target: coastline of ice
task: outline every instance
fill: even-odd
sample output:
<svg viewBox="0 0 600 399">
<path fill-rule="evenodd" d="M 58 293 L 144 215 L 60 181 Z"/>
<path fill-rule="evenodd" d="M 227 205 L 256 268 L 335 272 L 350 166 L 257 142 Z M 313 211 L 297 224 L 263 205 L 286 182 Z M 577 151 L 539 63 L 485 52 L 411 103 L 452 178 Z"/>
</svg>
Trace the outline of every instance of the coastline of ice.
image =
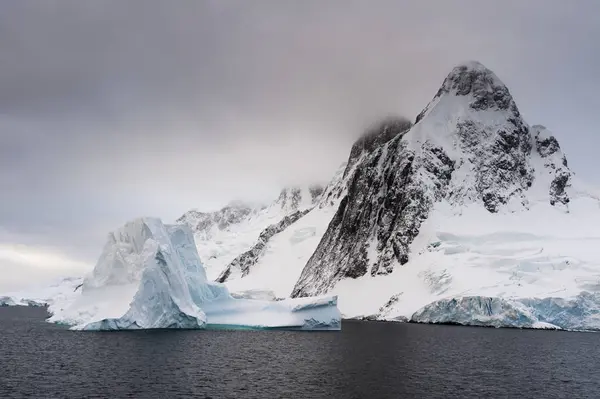
<svg viewBox="0 0 600 399">
<path fill-rule="evenodd" d="M 600 295 L 596 293 L 583 292 L 573 298 L 524 298 L 512 299 L 493 297 L 477 296 L 442 299 L 429 304 L 414 313 L 410 322 L 441 324 L 456 324 L 473 326 L 558 329 L 584 331 L 595 331 L 600 330 Z"/>
</svg>

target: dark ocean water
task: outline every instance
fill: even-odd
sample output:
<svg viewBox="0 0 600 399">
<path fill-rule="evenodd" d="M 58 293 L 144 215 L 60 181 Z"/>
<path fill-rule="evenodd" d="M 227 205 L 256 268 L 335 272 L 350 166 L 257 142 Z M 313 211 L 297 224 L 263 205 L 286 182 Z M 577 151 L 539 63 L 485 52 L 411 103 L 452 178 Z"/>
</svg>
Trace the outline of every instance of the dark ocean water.
<svg viewBox="0 0 600 399">
<path fill-rule="evenodd" d="M 182 397 L 213 398 L 396 398 L 408 397 L 429 398 L 600 398 L 600 334 L 477 328 L 369 322 L 344 322 L 342 332 L 232 331 L 152 331 L 104 333 L 72 332 L 44 321 L 45 312 L 42 308 L 0 308 L 0 398 L 178 398 Z"/>
</svg>

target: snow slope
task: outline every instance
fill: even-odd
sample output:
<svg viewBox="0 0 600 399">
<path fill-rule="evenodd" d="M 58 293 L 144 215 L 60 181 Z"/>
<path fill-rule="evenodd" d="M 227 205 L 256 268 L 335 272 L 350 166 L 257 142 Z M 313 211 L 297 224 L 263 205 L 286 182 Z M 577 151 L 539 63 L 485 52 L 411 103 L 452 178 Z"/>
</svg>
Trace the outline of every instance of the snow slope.
<svg viewBox="0 0 600 399">
<path fill-rule="evenodd" d="M 438 204 L 413 243 L 411 260 L 388 275 L 372 277 L 368 275 L 355 279 L 343 279 L 328 293 L 338 295 L 340 311 L 347 317 L 372 315 L 388 320 L 403 317 L 410 319 L 415 312 L 435 301 L 466 297 L 485 297 L 513 299 L 574 298 L 583 293 L 596 293 L 600 291 L 600 256 L 595 248 L 600 244 L 600 232 L 596 227 L 600 221 L 600 211 L 596 199 L 582 197 L 571 200 L 569 213 L 543 202 L 533 204 L 529 210 L 510 213 L 492 213 L 475 206 L 455 207 L 447 203 Z M 415 321 L 437 321 L 421 315 Z M 459 320 L 445 320 L 469 324 L 464 318 Z M 477 311 L 470 313 L 476 320 Z M 508 321 L 503 326 L 513 326 Z M 580 327 L 571 324 L 562 326 Z"/>
<path fill-rule="evenodd" d="M 50 321 L 71 325 L 73 329 L 88 330 L 108 330 L 170 328 L 282 328 L 307 329 L 340 329 L 340 314 L 336 306 L 337 297 L 326 297 L 279 301 L 275 302 L 233 298 L 223 284 L 209 282 L 198 256 L 192 233 L 186 225 L 164 225 L 159 219 L 145 218 L 132 221 L 109 235 L 108 241 L 100 258 L 91 275 L 85 278 L 79 294 L 71 297 L 71 302 L 50 303 L 49 310 L 52 314 Z"/>
<path fill-rule="evenodd" d="M 326 230 L 330 220 L 336 209 L 331 207 L 317 207 L 283 231 L 275 236 L 268 244 L 263 255 L 249 274 L 243 277 L 237 276 L 225 281 L 225 285 L 233 292 L 242 294 L 251 291 L 256 291 L 256 295 L 264 295 L 269 292 L 273 298 L 288 298 L 306 263 L 314 251 Z"/>
<path fill-rule="evenodd" d="M 264 256 L 272 239 L 287 229 L 288 227 L 296 222 L 305 215 L 309 210 L 297 211 L 284 217 L 277 223 L 269 226 L 261 232 L 255 244 L 247 251 L 236 257 L 225 269 L 216 280 L 222 283 L 236 277 L 245 277 L 251 272 Z"/>
<path fill-rule="evenodd" d="M 343 164 L 320 196 L 316 205 L 310 211 L 270 239 L 262 249 L 261 256 L 256 259 L 251 272 L 244 275 L 233 275 L 224 282 L 232 293 L 246 297 L 260 297 L 283 298 L 289 297 L 305 265 L 322 238 L 345 190 L 343 173 L 347 165 Z"/>
<path fill-rule="evenodd" d="M 269 226 L 277 224 L 285 217 L 299 211 L 305 211 L 313 207 L 317 202 L 322 190 L 321 186 L 315 185 L 308 187 L 293 187 L 283 189 L 277 199 L 268 206 L 254 206 L 239 202 L 234 202 L 216 212 L 200 212 L 196 210 L 189 211 L 177 220 L 177 224 L 186 224 L 192 229 L 199 255 L 205 266 L 208 279 L 212 281 L 216 280 L 219 276 L 236 257 L 252 248 L 256 243 L 261 233 Z"/>
</svg>

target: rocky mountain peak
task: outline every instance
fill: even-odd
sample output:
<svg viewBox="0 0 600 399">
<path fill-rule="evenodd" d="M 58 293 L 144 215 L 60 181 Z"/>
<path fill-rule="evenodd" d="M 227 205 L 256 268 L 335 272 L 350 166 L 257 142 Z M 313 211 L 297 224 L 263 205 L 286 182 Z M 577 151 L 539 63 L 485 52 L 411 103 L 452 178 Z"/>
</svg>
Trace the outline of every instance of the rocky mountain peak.
<svg viewBox="0 0 600 399">
<path fill-rule="evenodd" d="M 283 188 L 277 199 L 268 206 L 237 200 L 232 201 L 219 210 L 211 212 L 204 212 L 196 210 L 190 210 L 175 221 L 179 224 L 187 224 L 195 233 L 197 239 L 210 239 L 219 231 L 227 230 L 251 218 L 256 218 L 260 214 L 268 219 L 272 217 L 277 219 L 300 210 L 304 211 L 313 207 L 317 204 L 324 189 L 322 185 L 315 184 L 304 187 L 294 186 Z"/>
<path fill-rule="evenodd" d="M 496 75 L 496 74 L 477 61 L 471 61 L 454 67 L 445 79 L 435 97 L 434 101 L 444 95 L 459 96 L 470 96 L 471 100 L 468 106 L 474 110 L 510 110 L 518 117 L 520 116 L 519 112 L 513 99 L 507 87 Z M 416 122 L 421 121 L 429 106 L 417 116 Z"/>
<path fill-rule="evenodd" d="M 527 209 L 532 187 L 536 182 L 536 200 L 542 198 L 551 204 L 567 204 L 570 173 L 557 141 L 545 129 L 531 128 L 524 122 L 508 89 L 494 73 L 478 62 L 470 62 L 453 68 L 432 100 L 416 119 L 415 125 L 403 133 L 384 126 L 377 135 L 366 135 L 355 144 L 343 177 L 344 190 L 337 190 L 342 196 L 336 213 L 315 252 L 308 262 L 293 291 L 294 297 L 326 293 L 340 279 L 358 277 L 368 274 L 372 276 L 391 273 L 397 265 L 404 265 L 409 261 L 411 245 L 437 202 L 445 201 L 454 206 L 482 206 L 493 214 L 505 209 Z"/>
<path fill-rule="evenodd" d="M 441 89 L 446 92 L 461 96 L 471 95 L 475 100 L 471 103 L 471 108 L 478 110 L 492 109 L 507 110 L 514 102 L 507 88 L 501 80 L 490 70 L 478 62 L 474 61 L 456 67 L 452 70 L 444 82 Z"/>
</svg>

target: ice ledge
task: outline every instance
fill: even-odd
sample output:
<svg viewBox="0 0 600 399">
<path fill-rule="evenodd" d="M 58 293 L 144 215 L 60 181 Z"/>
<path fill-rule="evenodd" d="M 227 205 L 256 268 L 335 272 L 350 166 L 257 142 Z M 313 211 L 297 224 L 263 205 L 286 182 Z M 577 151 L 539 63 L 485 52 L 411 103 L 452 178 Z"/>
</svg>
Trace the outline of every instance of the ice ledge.
<svg viewBox="0 0 600 399">
<path fill-rule="evenodd" d="M 454 324 L 474 326 L 523 328 L 545 328 L 584 331 L 600 331 L 600 293 L 583 292 L 572 298 L 505 298 L 481 296 L 468 296 L 443 299 L 430 303 L 413 314 L 410 321 L 420 323 L 447 324 Z"/>
</svg>

